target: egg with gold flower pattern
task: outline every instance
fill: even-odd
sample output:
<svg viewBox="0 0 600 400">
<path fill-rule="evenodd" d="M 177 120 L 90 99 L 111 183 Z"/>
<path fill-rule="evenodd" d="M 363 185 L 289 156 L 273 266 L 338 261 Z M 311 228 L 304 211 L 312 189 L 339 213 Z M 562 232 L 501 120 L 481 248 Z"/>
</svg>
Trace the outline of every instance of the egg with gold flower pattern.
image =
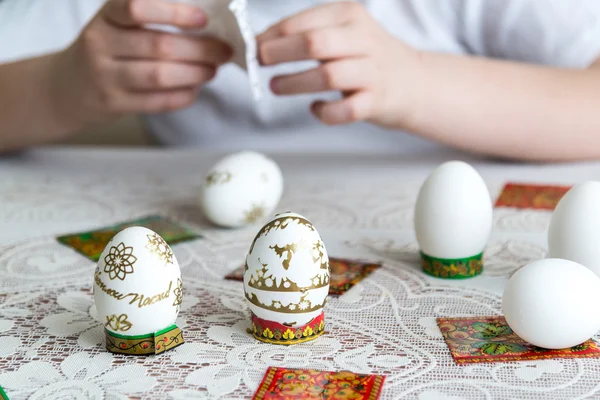
<svg viewBox="0 0 600 400">
<path fill-rule="evenodd" d="M 180 336 L 172 346 L 183 343 L 183 338 L 175 323 L 182 302 L 183 286 L 179 265 L 173 251 L 161 236 L 149 229 L 141 227 L 130 227 L 116 234 L 106 246 L 99 260 L 94 276 L 94 298 L 97 311 L 105 328 L 107 347 L 110 351 L 131 354 L 153 353 L 163 351 L 170 339 L 153 349 L 155 336 L 163 331 L 169 332 L 170 337 Z"/>
<path fill-rule="evenodd" d="M 200 204 L 204 214 L 215 225 L 228 228 L 234 228 L 262 222 L 268 218 L 277 206 L 282 196 L 284 183 L 282 173 L 278 165 L 271 159 L 260 153 L 246 151 L 226 156 L 210 169 L 205 178 L 200 195 Z"/>
</svg>

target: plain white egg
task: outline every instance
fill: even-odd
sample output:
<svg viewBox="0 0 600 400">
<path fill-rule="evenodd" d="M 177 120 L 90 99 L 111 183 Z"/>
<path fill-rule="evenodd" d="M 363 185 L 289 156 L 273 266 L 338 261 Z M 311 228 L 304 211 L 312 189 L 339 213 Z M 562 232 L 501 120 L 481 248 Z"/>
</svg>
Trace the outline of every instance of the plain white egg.
<svg viewBox="0 0 600 400">
<path fill-rule="evenodd" d="M 416 236 L 422 251 L 430 256 L 448 259 L 454 259 L 472 256 L 482 252 L 486 246 L 492 227 L 492 204 L 490 195 L 485 183 L 479 174 L 473 167 L 466 163 L 458 161 L 453 161 L 442 164 L 431 173 L 420 189 L 416 204 L 414 220 Z"/>
<path fill-rule="evenodd" d="M 552 216 L 548 234 L 548 248 L 551 257 L 566 259 L 579 263 L 592 270 L 596 275 L 600 276 L 600 182 L 590 181 L 573 187 L 559 202 Z"/>
<path fill-rule="evenodd" d="M 600 330 L 600 279 L 593 272 L 581 265 L 568 260 L 556 259 L 544 259 L 528 264 L 516 272 L 506 284 L 503 296 L 502 307 L 507 323 L 518 336 L 536 346 L 548 349 L 561 349 L 576 346 L 588 340 Z"/>
<path fill-rule="evenodd" d="M 271 215 L 277 206 L 283 193 L 283 175 L 278 165 L 271 159 L 259 153 L 251 152 L 242 152 L 227 156 L 218 162 L 206 175 L 202 189 L 200 203 L 205 216 L 212 222 L 217 225 L 230 228 L 239 227 L 260 221 Z"/>
<path fill-rule="evenodd" d="M 442 164 L 431 173 L 422 186 L 419 192 L 416 204 L 414 218 L 415 234 L 425 261 L 425 257 L 439 259 L 442 264 L 446 260 L 466 259 L 472 257 L 477 257 L 480 264 L 480 256 L 486 246 L 491 232 L 493 219 L 491 198 L 485 182 L 474 168 L 465 162 L 453 161 Z M 459 271 L 452 272 L 450 268 L 444 273 L 452 275 L 447 277 L 467 277 L 472 273 L 467 260 L 465 269 L 469 269 L 469 272 Z M 443 276 L 437 272 L 425 271 L 437 276 Z"/>
</svg>

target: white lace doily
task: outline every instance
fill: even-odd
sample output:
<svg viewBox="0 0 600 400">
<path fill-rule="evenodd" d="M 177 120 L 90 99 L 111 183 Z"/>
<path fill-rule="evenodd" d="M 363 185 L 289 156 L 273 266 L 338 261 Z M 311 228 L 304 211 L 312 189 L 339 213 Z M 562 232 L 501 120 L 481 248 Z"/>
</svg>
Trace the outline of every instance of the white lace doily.
<svg viewBox="0 0 600 400">
<path fill-rule="evenodd" d="M 320 231 L 331 256 L 383 261 L 383 267 L 343 296 L 330 299 L 326 309 L 327 334 L 313 342 L 284 348 L 259 342 L 246 333 L 250 321 L 241 283 L 223 280 L 223 276 L 240 265 L 257 227 L 241 230 L 218 230 L 207 226 L 195 204 L 200 177 L 217 158 L 189 152 L 108 152 L 44 150 L 0 160 L 0 384 L 12 399 L 89 398 L 200 399 L 251 398 L 268 366 L 295 367 L 386 374 L 382 399 L 559 399 L 600 397 L 600 359 L 557 360 L 456 366 L 435 323 L 435 317 L 499 315 L 502 287 L 511 273 L 527 262 L 546 256 L 545 233 L 550 217 L 548 212 L 496 210 L 494 232 L 486 253 L 484 276 L 459 282 L 427 278 L 420 271 L 412 224 L 412 211 L 419 184 L 438 161 L 395 160 L 391 157 L 278 157 L 286 178 L 286 192 L 278 211 L 292 210 L 308 217 Z M 184 331 L 186 343 L 175 350 L 156 356 L 137 358 L 111 354 L 104 351 L 102 328 L 92 308 L 91 285 L 95 264 L 55 241 L 53 237 L 152 214 L 162 214 L 183 222 L 205 235 L 203 239 L 174 246 L 184 279 L 185 296 L 178 324 Z M 494 196 L 507 179 L 569 183 L 584 180 L 598 169 L 594 164 L 554 168 L 479 164 Z"/>
</svg>

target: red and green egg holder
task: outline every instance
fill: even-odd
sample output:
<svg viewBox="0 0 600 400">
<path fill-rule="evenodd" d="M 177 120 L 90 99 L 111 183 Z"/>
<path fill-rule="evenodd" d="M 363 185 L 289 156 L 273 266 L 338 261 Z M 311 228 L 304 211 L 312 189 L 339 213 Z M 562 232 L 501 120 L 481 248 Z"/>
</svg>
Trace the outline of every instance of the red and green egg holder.
<svg viewBox="0 0 600 400">
<path fill-rule="evenodd" d="M 307 342 L 316 339 L 324 333 L 324 312 L 321 313 L 305 325 L 293 327 L 274 322 L 261 319 L 253 313 L 251 317 L 252 321 L 252 328 L 247 331 L 253 335 L 255 339 L 267 343 L 281 345 L 290 345 Z"/>
<path fill-rule="evenodd" d="M 153 334 L 130 336 L 118 334 L 105 329 L 105 333 L 106 347 L 109 352 L 113 353 L 129 355 L 156 355 L 172 349 L 184 343 L 183 333 L 176 325 L 172 325 Z"/>
<path fill-rule="evenodd" d="M 421 265 L 424 272 L 429 275 L 434 277 L 446 279 L 468 279 L 480 275 L 483 271 L 483 253 L 470 257 L 455 259 L 445 259 L 433 257 L 421 252 Z"/>
</svg>

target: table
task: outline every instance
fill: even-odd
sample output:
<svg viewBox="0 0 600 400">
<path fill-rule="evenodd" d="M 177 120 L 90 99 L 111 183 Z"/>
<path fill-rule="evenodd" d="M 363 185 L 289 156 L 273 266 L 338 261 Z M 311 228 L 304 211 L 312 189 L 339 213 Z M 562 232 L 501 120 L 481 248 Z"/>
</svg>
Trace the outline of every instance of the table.
<svg viewBox="0 0 600 400">
<path fill-rule="evenodd" d="M 239 266 L 258 227 L 224 231 L 210 226 L 198 211 L 197 192 L 204 173 L 221 155 L 185 150 L 99 150 L 58 148 L 38 149 L 0 159 L 0 384 L 12 399 L 87 398 L 157 398 L 183 399 L 250 398 L 268 366 L 309 368 L 386 374 L 382 399 L 555 399 L 600 397 L 600 359 L 559 360 L 456 366 L 435 324 L 435 317 L 500 315 L 502 287 L 511 273 L 524 264 L 546 256 L 545 234 L 550 217 L 550 212 L 497 209 L 494 218 L 494 231 L 485 255 L 486 268 L 482 277 L 456 282 L 425 277 L 420 271 L 412 223 L 412 211 L 418 188 L 429 172 L 440 162 L 458 157 L 471 162 L 478 168 L 495 197 L 506 180 L 567 184 L 600 178 L 600 164 L 526 165 L 484 161 L 451 153 L 403 156 L 315 155 L 274 155 L 284 171 L 286 190 L 278 211 L 292 210 L 308 217 L 321 232 L 330 255 L 382 261 L 384 266 L 341 298 L 330 298 L 325 315 L 329 333 L 316 341 L 287 348 L 259 343 L 246 333 L 250 317 L 240 282 L 222 280 L 223 275 Z M 151 214 L 162 214 L 184 223 L 201 233 L 205 238 L 173 247 L 184 277 L 185 296 L 178 323 L 184 329 L 186 344 L 160 356 L 133 358 L 110 354 L 103 349 L 102 325 L 97 321 L 90 291 L 95 264 L 54 241 L 57 235 L 91 229 Z"/>
</svg>

